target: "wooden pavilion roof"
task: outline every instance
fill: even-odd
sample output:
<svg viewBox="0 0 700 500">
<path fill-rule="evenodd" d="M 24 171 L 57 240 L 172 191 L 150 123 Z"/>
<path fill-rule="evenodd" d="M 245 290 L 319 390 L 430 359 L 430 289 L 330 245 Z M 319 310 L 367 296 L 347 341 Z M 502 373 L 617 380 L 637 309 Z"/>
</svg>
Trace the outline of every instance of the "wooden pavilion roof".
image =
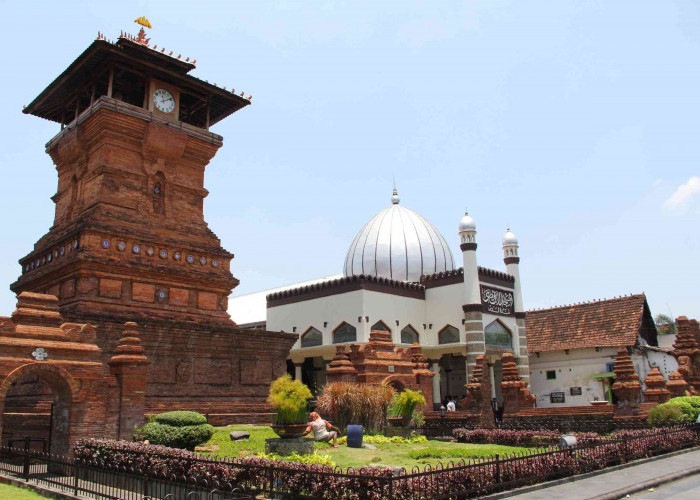
<svg viewBox="0 0 700 500">
<path fill-rule="evenodd" d="M 112 65 L 180 87 L 184 92 L 210 102 L 210 126 L 244 107 L 250 104 L 250 96 L 238 95 L 188 74 L 195 66 L 193 62 L 185 61 L 168 54 L 163 50 L 159 51 L 131 36 L 123 34 L 116 42 L 112 43 L 99 34 L 97 39 L 81 54 L 23 110 L 23 112 L 60 123 L 63 121 L 63 113 L 80 94 L 88 91 L 95 79 Z"/>
</svg>

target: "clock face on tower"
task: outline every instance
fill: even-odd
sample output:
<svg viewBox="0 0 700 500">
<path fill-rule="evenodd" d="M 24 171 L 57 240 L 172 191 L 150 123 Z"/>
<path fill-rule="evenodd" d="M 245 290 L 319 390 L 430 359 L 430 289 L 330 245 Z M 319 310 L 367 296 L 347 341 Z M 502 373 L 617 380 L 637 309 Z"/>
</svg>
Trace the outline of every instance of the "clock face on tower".
<svg viewBox="0 0 700 500">
<path fill-rule="evenodd" d="M 173 111 L 175 107 L 175 101 L 171 93 L 164 89 L 156 89 L 153 95 L 153 99 L 155 107 L 159 110 L 165 113 L 169 113 Z"/>
</svg>

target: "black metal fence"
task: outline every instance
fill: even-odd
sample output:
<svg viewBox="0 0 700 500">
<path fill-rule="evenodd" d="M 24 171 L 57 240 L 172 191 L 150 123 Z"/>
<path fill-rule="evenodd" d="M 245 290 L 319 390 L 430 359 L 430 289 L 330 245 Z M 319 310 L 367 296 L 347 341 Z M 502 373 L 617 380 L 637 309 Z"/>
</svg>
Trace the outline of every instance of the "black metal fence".
<svg viewBox="0 0 700 500">
<path fill-rule="evenodd" d="M 196 481 L 186 477 L 144 475 L 141 470 L 124 467 L 104 468 L 90 463 L 59 456 L 17 448 L 0 447 L 0 474 L 12 477 L 47 488 L 74 495 L 89 498 L 121 500 L 147 500 L 152 499 L 175 500 L 234 500 L 255 499 L 254 492 L 246 492 L 232 484 L 204 480 Z"/>
<path fill-rule="evenodd" d="M 454 462 L 408 470 L 397 468 L 380 470 L 374 468 L 344 469 L 293 463 L 270 462 L 264 459 L 244 460 L 214 460 L 202 457 L 188 460 L 189 477 L 168 476 L 159 473 L 166 461 L 159 462 L 160 468 L 134 470 L 82 462 L 19 449 L 0 448 L 0 472 L 79 495 L 87 495 L 99 498 L 135 500 L 153 498 L 178 500 L 252 498 L 257 494 L 266 498 L 287 499 L 307 498 L 370 499 L 412 500 L 469 498 L 591 471 L 645 457 L 657 455 L 697 445 L 699 426 L 693 425 L 668 429 L 660 429 L 647 435 L 561 449 L 554 448 L 512 456 Z M 230 482 L 216 482 L 211 478 L 223 478 Z"/>
</svg>

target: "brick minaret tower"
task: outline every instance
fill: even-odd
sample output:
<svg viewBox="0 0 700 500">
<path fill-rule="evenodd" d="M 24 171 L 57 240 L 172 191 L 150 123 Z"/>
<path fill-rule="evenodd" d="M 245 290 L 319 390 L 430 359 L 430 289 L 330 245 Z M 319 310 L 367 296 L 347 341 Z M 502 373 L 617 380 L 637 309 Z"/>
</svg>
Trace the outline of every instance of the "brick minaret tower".
<svg viewBox="0 0 700 500">
<path fill-rule="evenodd" d="M 22 274 L 11 290 L 47 293 L 59 297 L 62 315 L 72 321 L 97 324 L 98 342 L 106 357 L 113 355 L 126 321 L 136 321 L 147 357 L 152 361 L 147 389 L 147 410 L 187 408 L 214 413 L 238 413 L 263 406 L 268 381 L 284 372 L 284 361 L 297 335 L 238 331 L 227 313 L 228 296 L 239 281 L 230 272 L 231 255 L 204 221 L 203 202 L 208 193 L 204 186 L 204 171 L 224 140 L 208 128 L 251 103 L 249 97 L 208 83 L 189 74 L 195 63 L 149 43 L 143 28 L 137 37 L 124 34 L 113 44 L 101 35 L 23 111 L 61 124 L 61 131 L 45 146 L 58 171 L 58 189 L 52 200 L 56 203 L 54 225 L 20 261 Z"/>
</svg>

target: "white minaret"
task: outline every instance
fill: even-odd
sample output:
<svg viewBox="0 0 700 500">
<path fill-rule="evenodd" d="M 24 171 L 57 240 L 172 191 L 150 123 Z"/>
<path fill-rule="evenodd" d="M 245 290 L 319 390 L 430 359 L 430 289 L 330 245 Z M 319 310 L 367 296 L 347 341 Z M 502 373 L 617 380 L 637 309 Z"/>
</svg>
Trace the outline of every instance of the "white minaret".
<svg viewBox="0 0 700 500">
<path fill-rule="evenodd" d="M 502 240 L 502 243 L 507 273 L 511 275 L 515 278 L 514 289 L 514 310 L 516 313 L 523 312 L 523 305 L 521 288 L 519 271 L 518 240 L 514 233 L 508 228 Z"/>
<path fill-rule="evenodd" d="M 529 361 L 527 349 L 525 314 L 523 304 L 521 282 L 519 271 L 518 239 L 509 227 L 503 238 L 502 243 L 504 255 L 504 262 L 506 266 L 507 272 L 515 278 L 514 285 L 514 313 L 518 330 L 513 342 L 514 354 L 521 379 L 529 384 Z"/>
<path fill-rule="evenodd" d="M 465 305 L 472 305 L 477 304 L 481 306 L 477 261 L 476 256 L 477 243 L 476 242 L 476 226 L 472 217 L 466 211 L 460 222 L 459 226 L 460 246 L 462 251 L 465 289 Z"/>
<path fill-rule="evenodd" d="M 477 357 L 485 353 L 485 342 L 483 329 L 482 308 L 476 253 L 477 246 L 476 239 L 476 226 L 472 217 L 466 212 L 459 225 L 460 247 L 462 251 L 465 294 L 465 300 L 462 306 L 465 320 L 465 333 L 467 348 L 466 364 L 467 372 L 467 384 L 471 380 Z"/>
</svg>

